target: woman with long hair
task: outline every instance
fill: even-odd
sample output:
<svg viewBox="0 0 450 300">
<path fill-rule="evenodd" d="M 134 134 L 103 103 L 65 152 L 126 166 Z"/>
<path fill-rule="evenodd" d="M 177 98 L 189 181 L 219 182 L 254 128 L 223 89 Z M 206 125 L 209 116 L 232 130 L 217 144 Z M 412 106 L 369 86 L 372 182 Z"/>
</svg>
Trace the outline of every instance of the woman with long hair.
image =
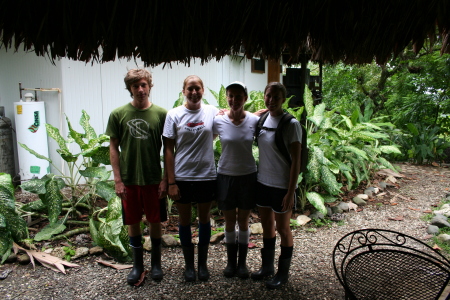
<svg viewBox="0 0 450 300">
<path fill-rule="evenodd" d="M 297 183 L 300 170 L 300 161 L 302 134 L 300 123 L 293 117 L 282 133 L 282 139 L 291 159 L 291 163 L 285 158 L 275 142 L 275 133 L 278 125 L 285 114 L 282 107 L 286 99 L 286 89 L 281 83 L 273 82 L 267 85 L 264 91 L 264 101 L 269 113 L 262 126 L 257 138 L 259 150 L 259 158 L 257 192 L 257 204 L 263 229 L 263 240 L 264 246 L 261 250 L 262 266 L 260 270 L 251 274 L 252 279 L 258 280 L 274 274 L 274 261 L 276 237 L 277 230 L 281 239 L 281 252 L 278 263 L 278 270 L 275 276 L 266 282 L 266 286 L 271 289 L 279 288 L 288 281 L 288 276 L 293 250 L 293 239 L 290 227 L 290 219 L 295 203 Z"/>
</svg>

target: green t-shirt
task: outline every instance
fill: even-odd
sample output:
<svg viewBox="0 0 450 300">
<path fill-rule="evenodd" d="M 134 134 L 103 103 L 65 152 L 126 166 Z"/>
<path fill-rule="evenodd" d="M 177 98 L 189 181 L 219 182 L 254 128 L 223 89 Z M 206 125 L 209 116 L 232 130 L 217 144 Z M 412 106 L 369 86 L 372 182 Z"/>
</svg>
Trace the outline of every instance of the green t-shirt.
<svg viewBox="0 0 450 300">
<path fill-rule="evenodd" d="M 167 111 L 153 103 L 149 108 L 141 110 L 136 108 L 129 103 L 112 111 L 107 124 L 106 134 L 111 137 L 119 139 L 120 153 L 120 171 L 122 180 L 125 185 L 141 185 L 158 184 L 161 180 L 161 170 L 160 153 L 162 145 L 162 134 Z"/>
</svg>

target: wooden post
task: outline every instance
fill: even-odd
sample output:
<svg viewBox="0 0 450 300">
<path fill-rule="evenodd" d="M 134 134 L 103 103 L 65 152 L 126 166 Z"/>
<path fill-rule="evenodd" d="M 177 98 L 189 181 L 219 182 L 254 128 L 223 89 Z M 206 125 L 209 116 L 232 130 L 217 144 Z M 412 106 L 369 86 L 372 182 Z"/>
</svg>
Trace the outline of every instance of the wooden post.
<svg viewBox="0 0 450 300">
<path fill-rule="evenodd" d="M 268 74 L 267 78 L 268 82 L 266 83 L 273 82 L 281 82 L 280 76 L 281 70 L 280 64 L 280 60 L 273 60 L 269 59 L 268 62 Z"/>
</svg>

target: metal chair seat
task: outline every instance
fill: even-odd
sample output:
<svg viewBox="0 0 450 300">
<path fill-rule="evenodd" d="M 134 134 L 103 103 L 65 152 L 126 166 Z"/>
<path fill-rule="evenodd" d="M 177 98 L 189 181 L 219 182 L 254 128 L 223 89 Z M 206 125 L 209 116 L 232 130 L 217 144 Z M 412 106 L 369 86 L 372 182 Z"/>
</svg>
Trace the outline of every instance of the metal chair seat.
<svg viewBox="0 0 450 300">
<path fill-rule="evenodd" d="M 346 299 L 439 299 L 450 280 L 450 261 L 426 244 L 412 237 L 398 232 L 378 229 L 367 229 L 352 232 L 346 235 L 338 241 L 333 252 L 333 263 L 335 272 L 346 293 Z M 450 299 L 448 294 L 446 299 Z"/>
</svg>

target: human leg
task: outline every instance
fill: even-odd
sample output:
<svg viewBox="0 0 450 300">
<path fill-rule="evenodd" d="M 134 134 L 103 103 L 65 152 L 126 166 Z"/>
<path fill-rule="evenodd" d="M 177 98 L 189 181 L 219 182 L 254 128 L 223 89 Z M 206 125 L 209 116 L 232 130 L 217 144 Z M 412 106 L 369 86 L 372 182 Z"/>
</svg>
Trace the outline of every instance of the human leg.
<svg viewBox="0 0 450 300">
<path fill-rule="evenodd" d="M 151 278 L 155 280 L 161 280 L 163 277 L 163 272 L 161 266 L 161 223 L 150 223 L 150 236 L 152 245 L 151 256 Z"/>
<path fill-rule="evenodd" d="M 191 204 L 177 203 L 177 207 L 179 215 L 179 235 L 182 247 L 185 263 L 185 270 L 184 275 L 186 282 L 195 281 L 196 278 L 194 262 L 194 245 L 192 244 L 191 223 Z"/>
<path fill-rule="evenodd" d="M 238 242 L 239 248 L 238 253 L 238 257 L 237 276 L 240 278 L 249 278 L 249 273 L 248 269 L 246 265 L 246 261 L 248 252 L 248 246 L 250 233 L 248 225 L 249 223 L 250 210 L 238 209 L 238 221 L 239 227 Z"/>
<path fill-rule="evenodd" d="M 197 203 L 197 209 L 199 221 L 199 232 L 198 255 L 198 279 L 203 281 L 207 281 L 210 275 L 208 270 L 207 265 L 208 252 L 211 234 L 210 216 L 211 202 L 207 202 L 203 203 Z"/>
<path fill-rule="evenodd" d="M 292 233 L 290 229 L 290 221 L 291 211 L 281 214 L 279 213 L 275 214 L 275 218 L 277 226 L 277 231 L 279 232 L 281 239 L 281 253 L 279 259 L 278 266 L 278 270 L 275 276 L 270 280 L 266 282 L 266 286 L 270 289 L 274 289 L 279 288 L 288 281 L 289 273 L 293 250 L 293 240 Z"/>
<path fill-rule="evenodd" d="M 257 271 L 251 274 L 251 278 L 255 280 L 260 280 L 266 277 L 274 274 L 274 265 L 275 245 L 276 241 L 275 230 L 275 224 L 274 226 L 275 218 L 274 213 L 271 208 L 265 207 L 259 207 L 260 216 L 263 229 L 263 242 L 264 246 L 261 250 L 262 263 L 262 267 Z"/>
<path fill-rule="evenodd" d="M 127 282 L 132 285 L 136 284 L 139 280 L 143 271 L 144 273 L 143 256 L 142 237 L 140 227 L 140 223 L 135 223 L 137 224 L 132 224 L 128 226 L 128 230 L 130 245 L 132 249 L 133 263 L 133 267 L 131 271 L 127 277 Z"/>
<path fill-rule="evenodd" d="M 237 265 L 237 257 L 238 245 L 236 242 L 236 233 L 235 229 L 236 219 L 236 210 L 235 209 L 223 211 L 225 219 L 225 239 L 227 250 L 227 265 L 223 272 L 225 277 L 233 277 L 236 271 Z"/>
</svg>

